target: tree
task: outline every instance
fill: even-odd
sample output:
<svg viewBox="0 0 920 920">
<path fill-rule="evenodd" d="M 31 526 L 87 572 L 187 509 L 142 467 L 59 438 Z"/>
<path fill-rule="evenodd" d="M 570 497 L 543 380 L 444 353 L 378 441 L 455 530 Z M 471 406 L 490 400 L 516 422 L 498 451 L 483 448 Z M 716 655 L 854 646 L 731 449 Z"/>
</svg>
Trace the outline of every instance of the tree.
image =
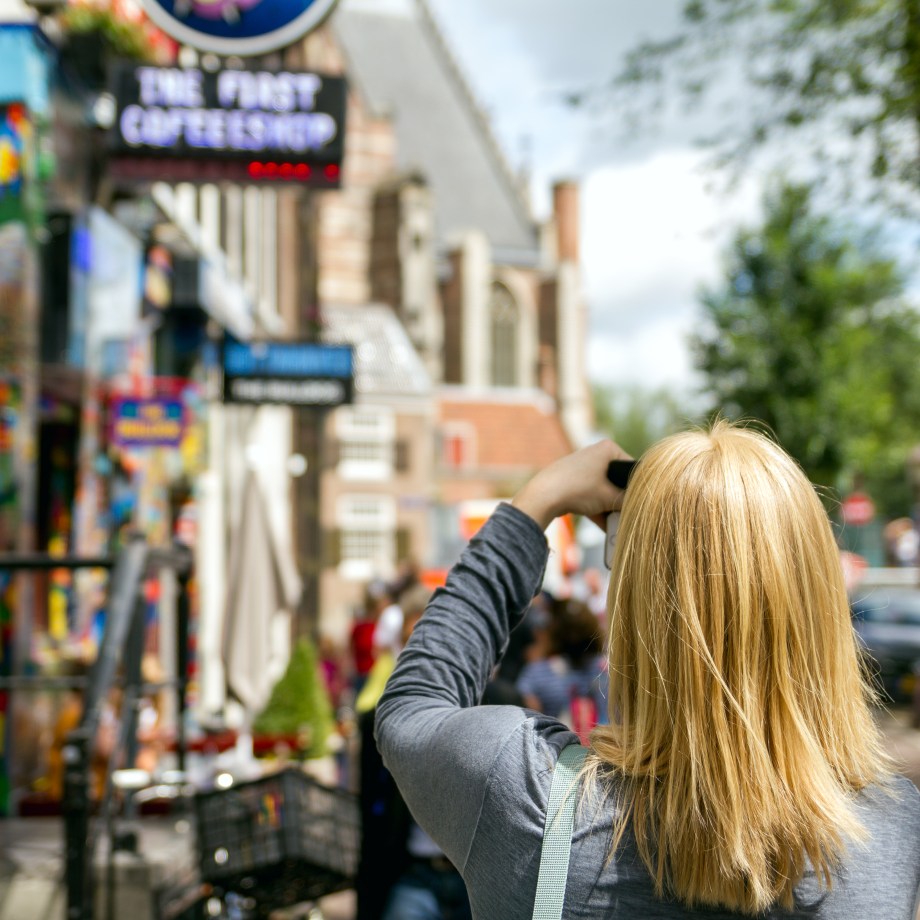
<svg viewBox="0 0 920 920">
<path fill-rule="evenodd" d="M 766 194 L 764 226 L 737 232 L 725 259 L 725 284 L 701 293 L 706 326 L 692 341 L 697 365 L 708 381 L 716 412 L 759 420 L 768 425 L 815 483 L 833 489 L 848 489 L 853 476 L 861 474 L 883 513 L 905 514 L 910 500 L 904 463 L 920 427 L 920 315 L 903 301 L 904 282 L 895 262 L 881 254 L 877 234 L 837 225 L 828 217 L 814 213 L 809 187 L 782 184 Z"/>
<path fill-rule="evenodd" d="M 613 438 L 635 456 L 639 456 L 649 446 L 667 435 L 683 429 L 695 419 L 667 388 L 647 389 L 636 386 L 594 386 L 593 393 L 596 427 L 604 434 Z"/>
<path fill-rule="evenodd" d="M 831 165 L 846 165 L 851 178 L 876 180 L 875 189 L 886 192 L 888 200 L 903 203 L 904 194 L 920 191 L 920 4 L 915 0 L 684 0 L 680 31 L 667 41 L 644 41 L 632 50 L 612 83 L 617 107 L 647 119 L 651 110 L 664 111 L 663 102 L 674 91 L 682 109 L 705 98 L 721 104 L 722 124 L 708 140 L 716 144 L 720 162 L 743 165 L 751 155 L 772 141 L 784 142 L 784 152 L 809 150 L 821 162 L 824 175 L 839 174 Z M 654 99 L 636 88 L 660 91 Z M 574 94 L 570 101 L 581 103 L 586 94 Z"/>
</svg>

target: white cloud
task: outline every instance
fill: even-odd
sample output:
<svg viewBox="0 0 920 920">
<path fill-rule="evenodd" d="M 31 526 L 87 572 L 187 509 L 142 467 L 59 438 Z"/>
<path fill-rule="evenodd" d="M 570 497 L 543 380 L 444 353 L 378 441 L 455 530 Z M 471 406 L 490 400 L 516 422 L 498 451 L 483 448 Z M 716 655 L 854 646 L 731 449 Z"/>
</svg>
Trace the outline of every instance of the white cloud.
<svg viewBox="0 0 920 920">
<path fill-rule="evenodd" d="M 582 260 L 589 311 L 588 374 L 597 382 L 692 388 L 695 384 L 686 340 L 697 319 L 696 295 L 700 284 L 717 280 L 721 247 L 737 219 L 757 212 L 750 193 L 730 202 L 706 191 L 709 178 L 701 169 L 702 154 L 690 148 L 688 125 L 673 126 L 640 144 L 623 145 L 614 139 L 613 115 L 562 106 L 561 89 L 601 84 L 620 63 L 623 53 L 643 37 L 668 35 L 678 23 L 680 6 L 676 0 L 662 0 L 653 12 L 640 6 L 611 5 L 610 9 L 579 0 L 561 18 L 554 0 L 509 0 L 497 5 L 478 0 L 458 5 L 450 0 L 429 0 L 479 99 L 493 115 L 496 131 L 513 164 L 520 164 L 522 137 L 531 140 L 532 208 L 539 219 L 549 215 L 551 183 L 562 176 L 582 177 Z"/>
<path fill-rule="evenodd" d="M 615 113 L 563 105 L 564 90 L 602 85 L 622 63 L 624 53 L 643 39 L 667 37 L 680 21 L 681 0 L 659 0 L 654 4 L 599 4 L 589 0 L 574 0 L 561 15 L 558 0 L 503 0 L 498 5 L 481 0 L 427 0 L 476 95 L 491 117 L 497 137 L 515 168 L 529 159 L 534 214 L 541 219 L 549 215 L 551 182 L 563 176 L 579 177 L 582 184 L 582 261 L 589 312 L 588 375 L 597 382 L 638 384 L 649 388 L 667 385 L 678 391 L 698 388 L 686 341 L 698 320 L 697 293 L 700 285 L 718 280 L 722 248 L 732 231 L 758 214 L 758 185 L 753 182 L 730 199 L 707 190 L 711 177 L 702 170 L 703 155 L 690 147 L 701 118 L 667 120 L 661 130 L 625 143 L 617 137 Z M 407 0 L 371 0 L 394 5 Z"/>
<path fill-rule="evenodd" d="M 666 385 L 679 389 L 696 385 L 686 342 L 698 319 L 697 294 L 701 285 L 718 281 L 723 246 L 738 222 L 756 216 L 756 190 L 752 187 L 728 199 L 709 192 L 707 175 L 699 168 L 703 157 L 694 150 L 664 151 L 642 162 L 599 168 L 584 181 L 582 195 L 582 258 L 590 313 L 588 359 L 590 378 L 603 383 L 628 383 L 651 387 Z"/>
<path fill-rule="evenodd" d="M 699 390 L 699 379 L 692 367 L 686 340 L 693 326 L 692 315 L 643 325 L 622 334 L 610 333 L 591 334 L 588 344 L 588 363 L 591 380 L 602 384 L 639 385 L 646 389 L 666 387 L 678 394 Z"/>
</svg>

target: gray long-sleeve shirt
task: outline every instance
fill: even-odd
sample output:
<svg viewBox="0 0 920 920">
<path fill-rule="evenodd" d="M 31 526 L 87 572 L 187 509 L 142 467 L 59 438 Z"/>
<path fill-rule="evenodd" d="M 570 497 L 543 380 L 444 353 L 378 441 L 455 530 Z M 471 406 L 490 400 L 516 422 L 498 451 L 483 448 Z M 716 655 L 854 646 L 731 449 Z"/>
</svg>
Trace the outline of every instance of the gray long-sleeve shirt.
<svg viewBox="0 0 920 920">
<path fill-rule="evenodd" d="M 501 505 L 473 540 L 451 572 L 446 587 L 437 592 L 403 652 L 377 709 L 377 740 L 383 756 L 415 818 L 464 875 L 476 920 L 531 920 L 546 809 L 553 769 L 561 749 L 578 739 L 559 721 L 514 706 L 486 707 L 477 705 L 510 632 L 539 588 L 548 553 L 545 537 L 533 520 L 510 505 Z M 829 894 L 822 892 L 808 875 L 796 889 L 801 908 L 791 914 L 777 908 L 768 918 L 819 918 L 823 920 L 914 920 L 920 886 L 920 795 L 909 781 L 898 777 L 892 790 L 870 789 L 859 795 L 856 808 L 871 837 L 866 846 L 850 846 L 843 869 Z M 612 802 L 599 809 L 577 809 L 564 911 L 566 918 L 643 918 L 647 920 L 693 917 L 736 920 L 739 915 L 717 910 L 689 910 L 680 904 L 655 897 L 651 880 L 628 837 L 610 862 Z"/>
</svg>

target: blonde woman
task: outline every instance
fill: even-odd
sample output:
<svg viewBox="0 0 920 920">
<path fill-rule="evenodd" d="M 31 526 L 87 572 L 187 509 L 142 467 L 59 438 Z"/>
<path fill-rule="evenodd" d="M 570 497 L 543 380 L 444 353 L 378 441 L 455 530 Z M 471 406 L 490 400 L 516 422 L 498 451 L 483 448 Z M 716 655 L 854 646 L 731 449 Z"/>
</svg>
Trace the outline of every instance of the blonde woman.
<svg viewBox="0 0 920 920">
<path fill-rule="evenodd" d="M 602 521 L 607 512 L 623 508 L 608 597 L 609 724 L 595 730 L 581 782 L 563 916 L 577 918 L 779 917 L 914 920 L 920 886 L 920 793 L 906 780 L 891 774 L 872 715 L 870 692 L 862 680 L 835 541 L 821 503 L 801 470 L 781 449 L 760 434 L 719 422 L 709 431 L 684 433 L 662 441 L 642 457 L 624 494 L 606 480 L 607 464 L 626 455 L 609 440 L 578 451 L 540 472 L 481 529 L 431 603 L 403 653 L 377 710 L 377 743 L 415 817 L 464 875 L 476 919 L 528 920 L 532 913 L 548 793 L 559 752 L 578 740 L 562 723 L 518 707 L 476 707 L 511 630 L 540 586 L 548 551 L 543 532 L 553 518 L 568 511 Z"/>
</svg>

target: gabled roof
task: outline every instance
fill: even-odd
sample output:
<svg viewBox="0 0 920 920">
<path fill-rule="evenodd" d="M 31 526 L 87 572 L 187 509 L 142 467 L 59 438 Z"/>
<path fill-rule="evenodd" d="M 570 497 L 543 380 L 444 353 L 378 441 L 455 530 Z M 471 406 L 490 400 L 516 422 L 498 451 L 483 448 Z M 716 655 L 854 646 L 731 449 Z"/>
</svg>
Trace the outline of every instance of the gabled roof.
<svg viewBox="0 0 920 920">
<path fill-rule="evenodd" d="M 469 391 L 459 388 L 445 390 L 439 394 L 439 413 L 442 426 L 458 423 L 467 423 L 475 434 L 473 467 L 485 470 L 531 470 L 542 467 L 571 452 L 573 446 L 563 428 L 551 399 L 539 391 L 517 390 L 498 390 L 487 393 Z"/>
<path fill-rule="evenodd" d="M 432 382 L 429 374 L 413 346 L 403 326 L 390 307 L 384 304 L 354 305 L 327 305 L 322 308 L 322 340 L 328 344 L 352 344 L 355 349 L 355 391 L 360 396 L 401 396 L 424 397 L 432 394 Z"/>
<path fill-rule="evenodd" d="M 405 171 L 421 171 L 434 191 L 438 242 L 444 247 L 456 233 L 478 228 L 488 236 L 498 261 L 535 265 L 539 255 L 539 234 L 507 165 L 450 52 L 424 6 L 420 3 L 415 14 L 371 11 L 342 5 L 331 20 L 332 26 L 348 60 L 348 77 L 374 112 L 391 114 L 396 132 L 398 166 Z"/>
</svg>

